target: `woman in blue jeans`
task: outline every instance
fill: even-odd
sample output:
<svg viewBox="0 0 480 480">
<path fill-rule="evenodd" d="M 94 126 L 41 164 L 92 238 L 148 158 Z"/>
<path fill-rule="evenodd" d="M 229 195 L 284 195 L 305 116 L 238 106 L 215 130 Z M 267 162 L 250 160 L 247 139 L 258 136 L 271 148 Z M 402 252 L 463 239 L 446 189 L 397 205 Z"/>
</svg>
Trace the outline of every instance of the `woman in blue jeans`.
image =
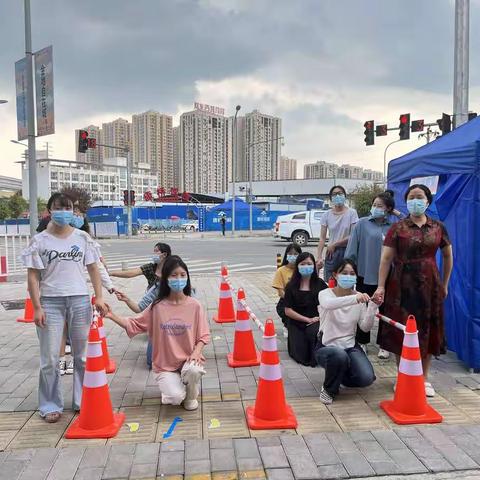
<svg viewBox="0 0 480 480">
<path fill-rule="evenodd" d="M 354 287 L 357 281 L 357 268 L 354 262 L 349 259 L 345 259 L 335 266 L 333 273 L 337 286 L 331 289 L 322 290 L 319 294 L 319 310 L 320 324 L 317 346 L 315 356 L 317 363 L 325 369 L 325 378 L 320 395 L 320 401 L 325 404 L 331 404 L 338 393 L 341 384 L 347 387 L 366 387 L 373 383 L 375 379 L 374 370 L 365 353 L 355 341 L 357 326 L 364 332 L 370 331 L 373 326 L 378 307 L 367 294 L 357 292 Z"/>
</svg>

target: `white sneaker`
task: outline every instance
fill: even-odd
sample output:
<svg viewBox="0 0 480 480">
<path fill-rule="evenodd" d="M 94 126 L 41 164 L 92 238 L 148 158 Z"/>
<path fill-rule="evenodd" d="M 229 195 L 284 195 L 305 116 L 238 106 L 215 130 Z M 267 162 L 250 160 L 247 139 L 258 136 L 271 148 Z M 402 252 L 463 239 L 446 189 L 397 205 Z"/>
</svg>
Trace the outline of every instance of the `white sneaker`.
<svg viewBox="0 0 480 480">
<path fill-rule="evenodd" d="M 367 344 L 360 344 L 361 349 L 362 349 L 366 356 L 367 354 L 368 356 L 368 349 Z"/>
<path fill-rule="evenodd" d="M 425 382 L 425 390 L 426 396 L 431 398 L 435 396 L 435 392 L 436 393 L 434 388 L 430 382 Z"/>
<path fill-rule="evenodd" d="M 71 354 L 71 346 L 67 344 L 66 343 L 65 350 L 65 354 Z"/>
<path fill-rule="evenodd" d="M 74 372 L 74 362 L 72 358 L 71 361 L 70 359 L 66 365 L 65 374 L 70 375 L 72 375 Z"/>
<path fill-rule="evenodd" d="M 66 372 L 66 361 L 64 360 L 59 360 L 59 367 L 60 375 L 63 376 Z"/>
<path fill-rule="evenodd" d="M 184 400 L 183 405 L 184 409 L 188 411 L 192 411 L 197 409 L 199 405 L 198 400 L 194 399 L 195 400 Z"/>
<path fill-rule="evenodd" d="M 380 348 L 377 355 L 379 359 L 388 359 L 390 356 L 390 352 L 387 351 L 381 348 Z"/>
<path fill-rule="evenodd" d="M 326 405 L 332 404 L 333 403 L 333 399 L 323 387 L 322 386 L 321 392 L 319 398 L 322 403 Z"/>
</svg>

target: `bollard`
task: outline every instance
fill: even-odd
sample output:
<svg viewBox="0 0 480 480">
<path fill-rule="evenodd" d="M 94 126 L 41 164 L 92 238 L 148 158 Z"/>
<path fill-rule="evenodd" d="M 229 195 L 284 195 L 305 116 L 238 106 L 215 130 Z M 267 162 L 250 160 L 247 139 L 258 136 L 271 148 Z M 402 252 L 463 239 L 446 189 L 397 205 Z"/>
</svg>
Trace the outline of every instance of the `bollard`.
<svg viewBox="0 0 480 480">
<path fill-rule="evenodd" d="M 277 269 L 281 267 L 282 263 L 282 254 L 278 253 L 277 253 L 276 257 Z"/>
<path fill-rule="evenodd" d="M 121 269 L 123 270 L 127 270 L 128 268 L 128 262 L 124 261 L 121 264 Z"/>
</svg>

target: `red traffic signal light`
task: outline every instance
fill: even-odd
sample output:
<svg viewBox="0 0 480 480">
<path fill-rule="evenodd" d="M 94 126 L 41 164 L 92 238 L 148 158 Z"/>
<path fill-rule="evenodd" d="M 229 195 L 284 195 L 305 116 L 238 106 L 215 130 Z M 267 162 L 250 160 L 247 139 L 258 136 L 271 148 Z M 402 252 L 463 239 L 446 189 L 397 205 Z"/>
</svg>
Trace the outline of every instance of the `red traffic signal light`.
<svg viewBox="0 0 480 480">
<path fill-rule="evenodd" d="M 365 137 L 364 140 L 366 146 L 374 145 L 374 138 L 375 140 L 374 131 L 374 122 L 373 120 L 371 121 L 366 121 L 364 124 L 365 131 L 364 132 Z"/>
<path fill-rule="evenodd" d="M 128 190 L 123 190 L 123 201 L 125 206 L 128 205 Z"/>
<path fill-rule="evenodd" d="M 130 190 L 130 205 L 135 205 L 135 192 L 134 190 Z"/>
<path fill-rule="evenodd" d="M 85 130 L 81 130 L 79 131 L 78 144 L 78 152 L 81 153 L 85 153 L 88 149 L 89 145 L 88 144 L 88 132 Z"/>
<path fill-rule="evenodd" d="M 399 118 L 400 122 L 399 127 L 399 134 L 400 140 L 405 140 L 410 138 L 410 115 L 409 113 L 407 114 L 401 114 Z"/>
</svg>

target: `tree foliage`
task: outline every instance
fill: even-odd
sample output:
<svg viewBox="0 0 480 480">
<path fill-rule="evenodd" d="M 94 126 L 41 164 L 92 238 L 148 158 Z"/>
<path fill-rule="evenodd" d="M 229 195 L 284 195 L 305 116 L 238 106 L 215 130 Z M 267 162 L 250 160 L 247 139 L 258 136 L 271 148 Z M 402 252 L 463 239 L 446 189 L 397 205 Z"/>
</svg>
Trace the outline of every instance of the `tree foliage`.
<svg viewBox="0 0 480 480">
<path fill-rule="evenodd" d="M 10 218 L 10 210 L 8 204 L 8 199 L 6 198 L 1 198 L 0 201 L 0 220 L 4 220 L 8 218 Z"/>
<path fill-rule="evenodd" d="M 90 207 L 92 200 L 90 193 L 86 189 L 76 187 L 68 186 L 61 188 L 60 192 L 66 194 L 71 197 L 75 204 L 77 202 L 79 207 L 82 212 L 86 212 Z"/>
<path fill-rule="evenodd" d="M 8 199 L 8 205 L 9 211 L 11 218 L 17 218 L 21 216 L 24 212 L 28 211 L 28 202 L 19 194 L 15 194 Z"/>
<path fill-rule="evenodd" d="M 40 217 L 47 213 L 46 209 L 47 207 L 47 201 L 41 198 L 38 198 L 37 201 L 37 207 L 38 213 Z"/>
<path fill-rule="evenodd" d="M 374 197 L 378 194 L 383 192 L 384 190 L 380 185 L 376 184 L 366 184 L 355 187 L 351 192 L 350 195 L 354 207 L 357 211 L 359 217 L 364 217 L 369 215 Z"/>
</svg>

